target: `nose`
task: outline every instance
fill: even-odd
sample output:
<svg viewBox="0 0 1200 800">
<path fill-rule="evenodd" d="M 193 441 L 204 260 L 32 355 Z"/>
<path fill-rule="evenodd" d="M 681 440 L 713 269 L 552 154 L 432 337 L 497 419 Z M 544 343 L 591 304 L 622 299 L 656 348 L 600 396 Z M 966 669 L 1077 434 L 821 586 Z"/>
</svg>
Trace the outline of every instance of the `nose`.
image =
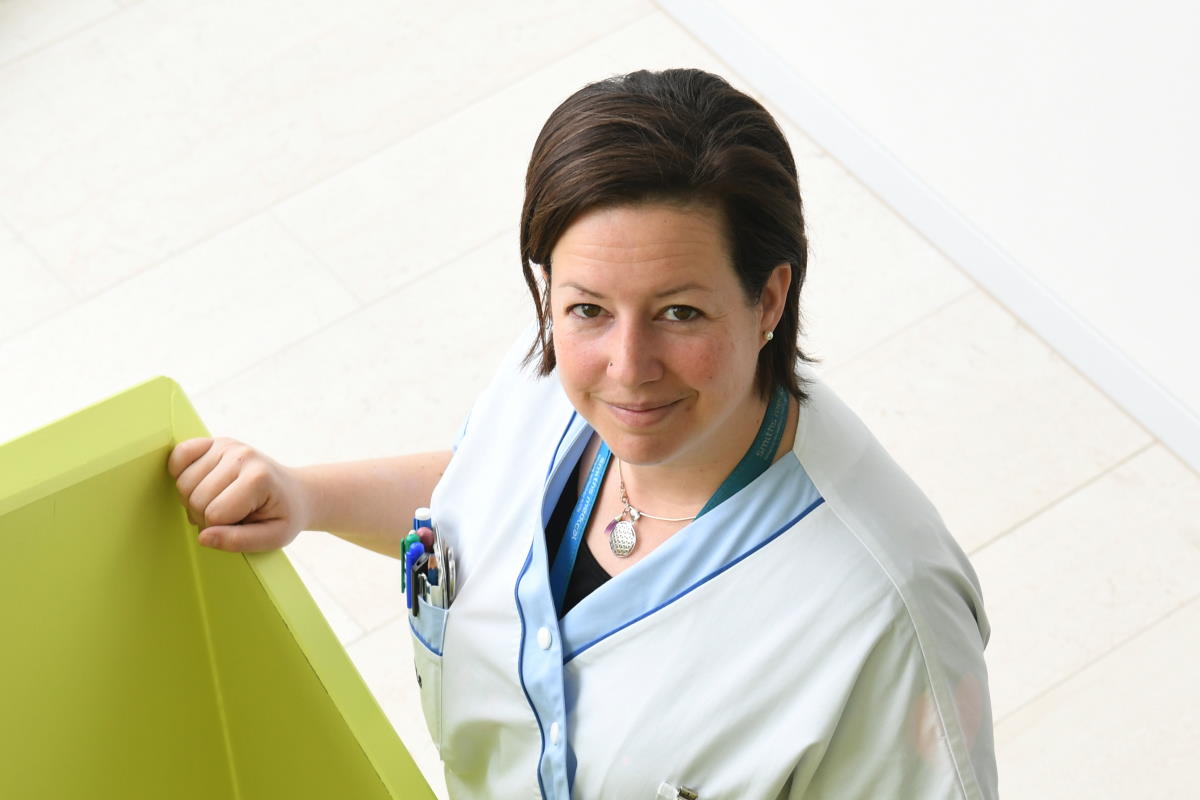
<svg viewBox="0 0 1200 800">
<path fill-rule="evenodd" d="M 654 331 L 641 320 L 627 317 L 615 324 L 611 330 L 611 338 L 609 349 L 608 377 L 623 386 L 634 388 L 661 378 L 664 370 L 659 351 L 659 344 Z"/>
</svg>

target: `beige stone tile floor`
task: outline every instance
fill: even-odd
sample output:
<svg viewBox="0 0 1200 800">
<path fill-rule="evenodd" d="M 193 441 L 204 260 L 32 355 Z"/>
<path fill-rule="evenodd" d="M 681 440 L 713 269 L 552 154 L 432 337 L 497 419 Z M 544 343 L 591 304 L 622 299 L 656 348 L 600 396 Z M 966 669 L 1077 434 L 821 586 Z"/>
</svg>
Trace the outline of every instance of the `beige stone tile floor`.
<svg viewBox="0 0 1200 800">
<path fill-rule="evenodd" d="M 588 81 L 633 69 L 694 66 L 718 72 L 755 97 L 758 93 L 649 1 L 428 4 L 374 0 L 233 3 L 180 0 L 0 0 L 0 109 L 0 442 L 159 374 L 179 380 L 212 432 L 242 439 L 290 465 L 366 458 L 447 445 L 501 353 L 530 315 L 517 257 L 517 225 L 526 159 L 542 121 L 563 98 Z M 1190 770 L 1200 749 L 1200 690 L 1189 664 L 1200 651 L 1200 478 L 916 233 L 781 115 L 797 159 L 813 253 L 804 295 L 808 351 L 822 359 L 818 371 L 852 405 L 936 504 L 978 570 L 994 632 L 987 648 L 1002 794 L 1009 798 L 1159 798 L 1191 796 Z M 285 551 L 388 716 L 442 797 L 446 789 L 419 710 L 395 562 L 322 533 L 306 531 Z"/>
</svg>

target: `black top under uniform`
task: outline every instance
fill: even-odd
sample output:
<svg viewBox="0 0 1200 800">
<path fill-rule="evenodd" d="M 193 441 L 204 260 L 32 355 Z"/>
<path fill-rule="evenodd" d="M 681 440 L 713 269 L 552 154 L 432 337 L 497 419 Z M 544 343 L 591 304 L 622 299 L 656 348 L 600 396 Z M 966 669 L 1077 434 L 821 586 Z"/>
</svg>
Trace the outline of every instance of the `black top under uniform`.
<svg viewBox="0 0 1200 800">
<path fill-rule="evenodd" d="M 611 577 L 597 561 L 584 539 L 580 544 L 575 563 L 570 576 L 560 618 L 585 597 L 604 583 Z M 559 546 L 565 537 L 571 515 L 578 498 L 578 484 L 581 463 L 577 463 L 564 488 L 545 531 L 549 564 L 553 565 Z"/>
</svg>

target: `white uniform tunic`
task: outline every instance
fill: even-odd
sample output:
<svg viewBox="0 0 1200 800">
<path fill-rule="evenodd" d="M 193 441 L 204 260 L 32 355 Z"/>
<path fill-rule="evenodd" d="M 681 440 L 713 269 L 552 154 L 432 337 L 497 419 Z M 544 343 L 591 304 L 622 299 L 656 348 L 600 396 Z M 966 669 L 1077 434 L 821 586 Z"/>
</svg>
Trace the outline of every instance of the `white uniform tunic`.
<svg viewBox="0 0 1200 800">
<path fill-rule="evenodd" d="M 539 380 L 517 366 L 529 337 L 512 349 L 494 382 L 476 403 L 432 501 L 433 521 L 457 552 L 459 592 L 448 612 L 426 606 L 410 621 L 424 713 L 443 760 L 451 798 L 654 799 L 662 782 L 689 787 L 703 800 L 714 798 L 920 798 L 996 798 L 997 780 L 984 649 L 990 632 L 976 573 L 930 503 L 849 409 L 815 378 L 810 399 L 800 410 L 794 449 L 742 490 L 674 535 L 645 558 L 589 594 L 559 622 L 550 593 L 544 527 L 593 430 L 571 407 L 555 374 Z"/>
</svg>

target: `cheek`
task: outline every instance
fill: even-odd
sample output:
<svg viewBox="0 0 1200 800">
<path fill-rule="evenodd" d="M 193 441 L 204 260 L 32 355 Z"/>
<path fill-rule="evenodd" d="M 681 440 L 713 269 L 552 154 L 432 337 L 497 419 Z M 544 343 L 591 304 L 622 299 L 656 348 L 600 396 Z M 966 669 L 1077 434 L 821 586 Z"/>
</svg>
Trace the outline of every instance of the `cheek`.
<svg viewBox="0 0 1200 800">
<path fill-rule="evenodd" d="M 555 337 L 554 346 L 555 358 L 561 381 L 568 392 L 584 387 L 595 382 L 597 373 L 603 374 L 607 364 L 598 348 L 574 337 Z"/>
<path fill-rule="evenodd" d="M 737 352 L 727 338 L 698 340 L 681 349 L 674 361 L 690 382 L 698 386 L 703 385 L 730 383 L 738 379 L 736 366 Z"/>
</svg>

